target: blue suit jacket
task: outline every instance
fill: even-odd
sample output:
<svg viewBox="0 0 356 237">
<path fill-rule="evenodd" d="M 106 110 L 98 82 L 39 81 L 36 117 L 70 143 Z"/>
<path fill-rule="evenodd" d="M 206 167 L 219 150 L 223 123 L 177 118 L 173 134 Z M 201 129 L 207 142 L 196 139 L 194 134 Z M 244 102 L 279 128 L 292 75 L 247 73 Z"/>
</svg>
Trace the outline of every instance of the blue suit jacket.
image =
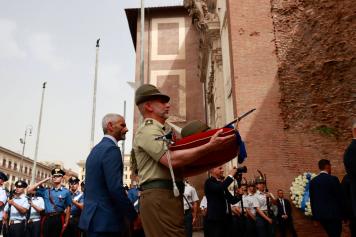
<svg viewBox="0 0 356 237">
<path fill-rule="evenodd" d="M 124 219 L 127 218 L 132 221 L 137 215 L 124 190 L 122 181 L 123 169 L 122 158 L 120 150 L 112 140 L 106 137 L 104 137 L 101 142 L 94 147 L 88 157 L 86 163 L 86 170 L 85 193 L 84 208 L 81 214 L 79 225 L 81 229 L 91 232 L 120 232 L 125 228 Z"/>
<path fill-rule="evenodd" d="M 310 181 L 310 199 L 313 217 L 314 219 L 319 220 L 324 220 L 337 219 L 341 220 L 343 217 L 343 197 L 342 188 L 340 183 L 337 177 L 325 173 L 321 173 Z"/>
</svg>

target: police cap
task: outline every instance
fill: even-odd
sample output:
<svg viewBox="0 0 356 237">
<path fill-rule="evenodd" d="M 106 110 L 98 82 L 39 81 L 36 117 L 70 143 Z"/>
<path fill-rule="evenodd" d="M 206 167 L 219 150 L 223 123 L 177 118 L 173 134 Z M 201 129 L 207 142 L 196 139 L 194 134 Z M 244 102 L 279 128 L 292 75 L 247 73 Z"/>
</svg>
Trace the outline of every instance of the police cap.
<svg viewBox="0 0 356 237">
<path fill-rule="evenodd" d="M 26 182 L 24 181 L 19 180 L 15 182 L 15 187 L 20 188 L 26 188 L 28 186 Z"/>
<path fill-rule="evenodd" d="M 69 178 L 68 182 L 71 184 L 78 184 L 80 182 L 79 178 L 78 178 L 74 176 L 73 176 Z"/>
<path fill-rule="evenodd" d="M 151 100 L 155 98 L 163 98 L 167 103 L 170 99 L 171 98 L 167 95 L 161 93 L 154 85 L 148 84 L 144 84 L 137 89 L 135 93 L 135 104 L 138 105 L 144 102 Z"/>
<path fill-rule="evenodd" d="M 65 174 L 65 172 L 63 170 L 59 168 L 54 168 L 56 169 L 52 169 L 51 173 L 53 177 L 54 175 L 59 176 L 59 175 L 64 176 Z"/>
<path fill-rule="evenodd" d="M 183 138 L 194 134 L 206 131 L 211 128 L 204 123 L 199 120 L 193 120 L 184 126 L 181 131 L 181 135 Z"/>
<path fill-rule="evenodd" d="M 1 178 L 4 182 L 8 181 L 8 176 L 4 173 L 0 171 L 0 180 Z"/>
</svg>

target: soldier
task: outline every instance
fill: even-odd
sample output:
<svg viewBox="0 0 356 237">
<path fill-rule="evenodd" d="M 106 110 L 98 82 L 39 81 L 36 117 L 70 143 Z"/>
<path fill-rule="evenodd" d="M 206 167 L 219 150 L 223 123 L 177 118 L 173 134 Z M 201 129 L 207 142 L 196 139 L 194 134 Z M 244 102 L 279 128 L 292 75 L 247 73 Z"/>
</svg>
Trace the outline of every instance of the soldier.
<svg viewBox="0 0 356 237">
<path fill-rule="evenodd" d="M 80 180 L 76 177 L 73 176 L 68 180 L 71 194 L 72 201 L 71 208 L 70 220 L 67 228 L 65 232 L 64 236 L 71 237 L 80 237 L 81 233 L 80 229 L 78 227 L 80 214 L 84 206 L 84 198 L 83 194 L 79 189 L 79 184 Z"/>
<path fill-rule="evenodd" d="M 56 168 L 51 171 L 52 177 L 49 177 L 29 187 L 28 190 L 30 192 L 36 191 L 36 194 L 44 199 L 45 207 L 45 214 L 42 220 L 41 224 L 42 237 L 60 237 L 68 225 L 70 216 L 71 203 L 72 203 L 70 191 L 61 184 L 65 173 L 62 169 Z M 37 189 L 36 188 L 40 186 L 49 180 L 52 179 L 53 186 L 50 188 L 45 188 L 41 187 Z"/>
<path fill-rule="evenodd" d="M 4 208 L 6 204 L 7 200 L 7 195 L 5 189 L 3 187 L 4 181 L 5 183 L 8 179 L 8 178 L 4 173 L 0 171 L 0 235 L 2 232 L 3 220 Z"/>
<path fill-rule="evenodd" d="M 266 192 L 265 180 L 263 176 L 259 176 L 255 181 L 257 189 L 258 189 L 255 195 L 256 198 L 258 202 L 257 202 L 255 206 L 256 212 L 256 228 L 257 236 L 260 237 L 268 237 L 266 236 L 273 237 L 274 235 L 274 217 L 270 209 L 271 205 L 271 201 L 274 200 L 273 194 Z"/>
<path fill-rule="evenodd" d="M 162 93 L 153 85 L 146 84 L 141 86 L 136 90 L 135 97 L 135 102 L 144 119 L 143 123 L 138 129 L 135 136 L 133 147 L 142 189 L 141 200 L 141 212 L 142 222 L 146 236 L 149 237 L 164 236 L 185 237 L 182 193 L 184 188 L 183 177 L 179 174 L 176 182 L 174 182 L 173 169 L 179 169 L 201 157 L 219 148 L 223 144 L 234 139 L 234 136 L 218 137 L 222 131 L 218 131 L 211 139 L 210 142 L 202 146 L 189 149 L 173 151 L 168 152 L 164 142 L 155 140 L 157 137 L 162 136 L 166 133 L 164 125 L 168 117 L 170 107 L 169 103 L 170 97 Z M 179 194 L 176 186 L 180 188 Z M 171 191 L 175 186 L 174 193 Z"/>
<path fill-rule="evenodd" d="M 13 237 L 21 237 L 25 236 L 26 220 L 26 215 L 29 208 L 29 203 L 27 198 L 24 193 L 26 186 L 27 188 L 27 183 L 19 180 L 15 184 L 15 191 L 9 196 L 8 201 L 5 207 L 5 211 L 4 220 L 8 221 L 8 236 Z"/>
<path fill-rule="evenodd" d="M 43 198 L 35 195 L 34 192 L 32 193 L 28 193 L 28 200 L 30 205 L 28 222 L 26 230 L 26 237 L 40 237 L 40 231 L 41 225 L 40 227 L 41 212 L 42 214 L 45 208 Z"/>
</svg>

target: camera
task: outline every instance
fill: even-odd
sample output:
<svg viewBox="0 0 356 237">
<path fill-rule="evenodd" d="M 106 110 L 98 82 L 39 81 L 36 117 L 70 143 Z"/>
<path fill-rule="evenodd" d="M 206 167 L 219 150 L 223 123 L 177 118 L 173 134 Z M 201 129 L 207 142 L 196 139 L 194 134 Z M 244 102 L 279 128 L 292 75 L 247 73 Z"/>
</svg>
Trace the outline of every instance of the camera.
<svg viewBox="0 0 356 237">
<path fill-rule="evenodd" d="M 236 173 L 234 177 L 237 181 L 239 183 L 240 183 L 242 179 L 242 175 L 243 173 L 247 173 L 247 167 L 245 166 L 241 166 L 243 167 L 238 167 Z"/>
</svg>

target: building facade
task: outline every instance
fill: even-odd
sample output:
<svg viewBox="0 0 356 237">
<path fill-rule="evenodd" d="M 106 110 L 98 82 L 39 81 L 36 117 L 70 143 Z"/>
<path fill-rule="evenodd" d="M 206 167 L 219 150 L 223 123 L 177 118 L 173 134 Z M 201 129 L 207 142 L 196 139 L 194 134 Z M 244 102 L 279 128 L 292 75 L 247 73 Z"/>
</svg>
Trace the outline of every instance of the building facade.
<svg viewBox="0 0 356 237">
<path fill-rule="evenodd" d="M 217 127 L 253 108 L 257 108 L 255 112 L 240 122 L 239 129 L 247 145 L 248 159 L 243 165 L 247 165 L 249 171 L 246 177 L 252 179 L 259 169 L 268 176 L 268 188 L 274 193 L 279 189 L 283 189 L 287 194 L 295 177 L 307 171 L 318 173 L 317 162 L 322 158 L 331 160 L 333 173 L 341 179 L 345 173 L 342 161 L 343 152 L 351 137 L 351 120 L 355 117 L 354 110 L 356 104 L 349 85 L 342 85 L 346 79 L 351 83 L 352 73 L 348 72 L 352 68 L 348 50 L 341 50 L 338 55 L 331 54 L 327 49 L 340 40 L 339 32 L 348 32 L 348 22 L 333 23 L 336 28 L 327 29 L 327 22 L 335 22 L 335 15 L 342 15 L 346 18 L 353 13 L 346 6 L 352 2 L 346 1 L 342 11 L 335 1 L 330 1 L 330 7 L 323 9 L 321 3 L 301 4 L 297 1 L 264 1 L 260 2 L 237 0 L 185 0 L 184 3 L 200 36 L 199 54 L 203 55 L 197 66 L 200 70 L 201 80 L 205 85 L 205 91 L 208 98 L 206 107 L 210 125 Z M 297 231 L 300 236 L 324 236 L 323 232 L 314 228 L 310 220 L 298 210 L 294 210 Z M 342 57 L 343 67 L 336 63 L 330 66 L 330 61 L 337 62 Z M 311 24 L 305 22 L 313 22 L 321 27 L 307 28 Z M 329 40 L 322 40 L 321 34 Z M 331 79 L 330 72 L 336 75 Z M 305 35 L 314 35 L 310 39 Z M 320 61 L 324 66 L 319 67 Z M 331 95 L 333 99 L 326 99 Z"/>
<path fill-rule="evenodd" d="M 29 184 L 31 180 L 32 174 L 33 164 L 33 160 L 0 146 L 0 170 L 6 174 L 9 179 L 4 185 L 6 188 L 11 189 L 14 187 L 14 183 L 18 180 L 24 180 Z M 52 168 L 44 164 L 37 162 L 36 164 L 37 166 L 35 180 L 37 182 L 50 176 L 51 176 L 51 172 Z"/>
<path fill-rule="evenodd" d="M 6 174 L 9 179 L 3 186 L 10 190 L 14 188 L 14 184 L 17 180 L 21 180 L 25 181 L 30 185 L 32 174 L 33 164 L 33 160 L 29 158 L 17 153 L 7 149 L 3 147 L 0 147 L 0 170 Z M 38 182 L 51 176 L 51 171 L 55 168 L 59 168 L 63 169 L 66 173 L 65 177 L 64 175 L 63 185 L 67 185 L 67 180 L 72 176 L 78 176 L 78 174 L 70 169 L 65 169 L 62 162 L 45 161 L 43 162 L 36 162 L 36 171 L 35 182 Z"/>
<path fill-rule="evenodd" d="M 191 120 L 197 120 L 205 121 L 207 116 L 205 106 L 204 87 L 200 80 L 198 62 L 201 56 L 199 53 L 199 35 L 186 9 L 182 6 L 174 6 L 170 7 L 154 7 L 145 9 L 144 62 L 144 82 L 152 84 L 158 87 L 160 91 L 170 96 L 170 117 L 168 121 L 175 126 L 181 127 Z M 140 14 L 140 9 L 125 9 L 131 34 L 136 54 L 136 74 L 135 81 L 137 85 L 140 84 L 141 71 L 140 70 L 140 43 L 141 39 Z M 207 174 L 202 175 L 192 178 L 191 182 L 198 184 L 198 191 L 202 195 L 203 184 Z M 138 124 L 140 115 L 136 107 L 135 109 L 134 116 L 134 134 Z"/>
</svg>

